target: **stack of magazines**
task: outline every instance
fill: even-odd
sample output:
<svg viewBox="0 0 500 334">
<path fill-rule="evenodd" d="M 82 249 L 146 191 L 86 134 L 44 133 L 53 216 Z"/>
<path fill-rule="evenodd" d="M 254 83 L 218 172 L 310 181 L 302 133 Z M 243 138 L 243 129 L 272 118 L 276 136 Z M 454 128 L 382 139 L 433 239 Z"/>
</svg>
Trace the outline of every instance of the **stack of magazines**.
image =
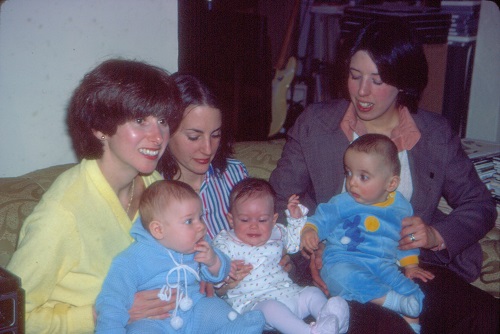
<svg viewBox="0 0 500 334">
<path fill-rule="evenodd" d="M 495 173 L 490 183 L 490 189 L 492 190 L 494 198 L 495 198 L 497 203 L 497 207 L 499 206 L 500 200 L 500 156 L 498 155 L 494 157 L 493 156 L 493 160 L 495 171 Z"/>
<path fill-rule="evenodd" d="M 479 140 L 467 139 L 462 139 L 462 144 L 465 151 L 474 164 L 479 176 L 491 192 L 497 203 L 497 208 L 500 208 L 500 143 Z"/>
</svg>

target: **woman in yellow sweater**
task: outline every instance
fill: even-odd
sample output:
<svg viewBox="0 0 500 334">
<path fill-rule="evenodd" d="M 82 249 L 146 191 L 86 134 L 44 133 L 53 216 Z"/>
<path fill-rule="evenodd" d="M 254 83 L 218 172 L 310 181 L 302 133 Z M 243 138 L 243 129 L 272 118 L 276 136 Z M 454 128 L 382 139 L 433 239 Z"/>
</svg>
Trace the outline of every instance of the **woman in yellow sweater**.
<svg viewBox="0 0 500 334">
<path fill-rule="evenodd" d="M 135 61 L 112 59 L 102 63 L 85 76 L 75 91 L 69 104 L 67 121 L 74 148 L 80 163 L 59 176 L 24 223 L 20 235 L 18 247 L 7 268 L 20 277 L 26 293 L 26 332 L 31 333 L 90 333 L 94 331 L 94 304 L 113 257 L 128 246 L 132 241 L 129 231 L 138 211 L 139 199 L 145 188 L 161 177 L 155 170 L 158 161 L 165 149 L 171 133 L 175 131 L 180 121 L 176 109 L 180 107 L 180 97 L 175 84 L 167 73 L 159 68 Z M 147 291 L 136 295 L 134 305 L 129 312 L 131 321 L 146 317 L 166 318 L 174 303 L 167 303 L 159 300 L 155 291 Z"/>
</svg>

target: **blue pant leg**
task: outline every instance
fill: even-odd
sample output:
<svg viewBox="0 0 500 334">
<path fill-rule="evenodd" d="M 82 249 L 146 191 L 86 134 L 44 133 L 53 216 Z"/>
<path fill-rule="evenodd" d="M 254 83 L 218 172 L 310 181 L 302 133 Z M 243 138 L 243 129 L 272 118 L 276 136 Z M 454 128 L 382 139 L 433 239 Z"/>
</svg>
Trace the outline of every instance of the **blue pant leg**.
<svg viewBox="0 0 500 334">
<path fill-rule="evenodd" d="M 365 303 L 377 298 L 385 296 L 392 288 L 379 279 L 367 265 L 361 261 L 354 262 L 337 262 L 326 265 L 321 269 L 321 276 L 327 285 L 329 291 L 332 296 L 340 296 L 347 300 L 354 300 L 363 303 Z"/>
<path fill-rule="evenodd" d="M 228 314 L 234 310 L 224 301 L 217 297 L 201 297 L 194 306 L 191 319 L 190 320 L 190 328 L 193 333 L 203 332 L 204 333 L 214 333 L 219 328 L 223 326 L 230 321 Z"/>
<path fill-rule="evenodd" d="M 420 288 L 418 284 L 413 281 L 405 276 L 399 269 L 396 265 L 388 263 L 380 266 L 380 276 L 382 280 L 384 280 L 387 285 L 391 286 L 394 291 L 402 295 L 407 296 L 412 295 L 416 297 L 419 302 L 420 308 L 420 313 L 422 310 L 424 295 Z"/>
<path fill-rule="evenodd" d="M 190 319 L 190 332 L 194 333 L 235 334 L 258 334 L 262 333 L 265 323 L 265 319 L 260 311 L 251 311 L 241 315 L 234 311 L 229 304 L 217 297 L 203 297 L 194 306 L 192 319 Z M 233 321 L 229 317 L 230 312 L 237 316 Z"/>
<path fill-rule="evenodd" d="M 265 324 L 265 318 L 261 311 L 253 310 L 237 316 L 235 320 L 228 323 L 221 328 L 214 333 L 216 334 L 260 334 L 263 332 Z"/>
<path fill-rule="evenodd" d="M 146 333 L 151 334 L 177 333 L 182 333 L 180 332 L 176 332 L 169 324 L 169 318 L 161 320 L 145 319 L 138 320 L 126 326 L 127 334 L 142 334 Z"/>
</svg>

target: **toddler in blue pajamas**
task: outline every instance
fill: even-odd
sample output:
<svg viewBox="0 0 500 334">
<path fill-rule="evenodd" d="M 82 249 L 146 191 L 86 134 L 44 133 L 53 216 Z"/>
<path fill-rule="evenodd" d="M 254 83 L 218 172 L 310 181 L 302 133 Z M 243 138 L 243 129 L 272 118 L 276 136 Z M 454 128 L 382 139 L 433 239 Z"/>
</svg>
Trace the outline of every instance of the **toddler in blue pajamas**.
<svg viewBox="0 0 500 334">
<path fill-rule="evenodd" d="M 96 302 L 97 324 L 96 333 L 249 333 L 261 333 L 266 322 L 260 311 L 254 311 L 240 316 L 224 301 L 217 297 L 207 297 L 200 292 L 200 279 L 213 283 L 221 282 L 229 274 L 231 264 L 229 258 L 220 251 L 213 248 L 207 240 L 206 227 L 202 218 L 202 205 L 197 193 L 188 185 L 179 181 L 157 181 L 145 190 L 141 198 L 139 210 L 141 217 L 134 224 L 130 232 L 136 241 L 114 259 Z M 143 319 L 128 324 L 129 318 L 128 311 L 132 304 L 136 291 L 160 289 L 159 298 L 165 300 L 176 297 L 176 306 L 171 316 L 163 320 Z"/>
<path fill-rule="evenodd" d="M 414 214 L 410 204 L 396 189 L 400 180 L 399 175 L 401 169 L 396 146 L 388 137 L 378 134 L 367 134 L 352 142 L 345 152 L 344 163 L 346 178 L 346 192 L 333 197 L 330 201 L 319 205 L 314 215 L 308 218 L 301 234 L 301 249 L 311 253 L 316 250 L 320 241 L 325 239 L 326 245 L 323 253 L 321 275 L 326 284 L 331 295 L 338 295 L 348 300 L 354 300 L 363 303 L 372 302 L 400 313 L 417 333 L 420 329 L 418 318 L 421 311 L 424 296 L 418 285 L 411 280 L 416 278 L 424 280 L 432 279 L 434 275 L 418 266 L 419 248 L 405 251 L 398 249 L 402 219 Z M 398 262 L 404 269 L 404 275 L 399 269 Z"/>
</svg>

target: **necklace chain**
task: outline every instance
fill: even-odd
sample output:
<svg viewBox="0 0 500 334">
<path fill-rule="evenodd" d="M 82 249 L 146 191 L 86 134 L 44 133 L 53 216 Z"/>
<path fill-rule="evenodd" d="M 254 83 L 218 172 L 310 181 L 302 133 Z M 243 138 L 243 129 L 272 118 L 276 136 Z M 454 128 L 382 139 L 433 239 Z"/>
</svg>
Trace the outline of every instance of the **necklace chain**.
<svg viewBox="0 0 500 334">
<path fill-rule="evenodd" d="M 129 203 L 128 201 L 126 212 L 128 216 L 129 212 L 134 196 L 135 184 L 135 178 L 134 178 L 131 185 L 130 190 L 131 195 L 130 196 Z"/>
</svg>

